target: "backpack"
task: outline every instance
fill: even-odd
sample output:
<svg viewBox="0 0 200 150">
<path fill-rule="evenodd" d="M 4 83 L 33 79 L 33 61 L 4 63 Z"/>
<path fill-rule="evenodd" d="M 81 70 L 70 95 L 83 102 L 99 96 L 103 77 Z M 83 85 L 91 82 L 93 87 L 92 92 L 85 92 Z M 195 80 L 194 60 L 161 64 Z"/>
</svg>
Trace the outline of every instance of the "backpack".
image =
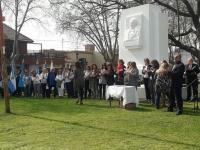
<svg viewBox="0 0 200 150">
<path fill-rule="evenodd" d="M 161 76 L 157 76 L 155 84 L 155 91 L 158 92 L 165 92 L 165 93 L 170 91 L 170 80 L 168 75 L 165 75 Z"/>
</svg>

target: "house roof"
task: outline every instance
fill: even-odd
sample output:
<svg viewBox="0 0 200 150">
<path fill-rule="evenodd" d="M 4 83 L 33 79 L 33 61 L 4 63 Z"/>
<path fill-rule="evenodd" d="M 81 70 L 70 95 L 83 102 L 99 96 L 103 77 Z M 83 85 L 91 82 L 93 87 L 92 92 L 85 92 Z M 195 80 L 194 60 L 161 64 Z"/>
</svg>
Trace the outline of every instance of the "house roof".
<svg viewBox="0 0 200 150">
<path fill-rule="evenodd" d="M 4 38 L 6 40 L 13 40 L 14 41 L 15 34 L 15 30 L 5 24 L 3 24 Z M 26 36 L 20 33 L 19 36 L 18 40 L 21 41 L 23 41 L 29 43 L 33 43 L 34 41 Z"/>
</svg>

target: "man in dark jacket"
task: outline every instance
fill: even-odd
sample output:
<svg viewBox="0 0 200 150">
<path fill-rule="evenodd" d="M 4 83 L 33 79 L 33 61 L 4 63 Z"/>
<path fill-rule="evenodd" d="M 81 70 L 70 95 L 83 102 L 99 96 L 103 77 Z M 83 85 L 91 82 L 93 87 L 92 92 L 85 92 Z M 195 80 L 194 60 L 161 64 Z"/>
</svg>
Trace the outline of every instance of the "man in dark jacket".
<svg viewBox="0 0 200 150">
<path fill-rule="evenodd" d="M 56 83 L 55 79 L 57 74 L 55 73 L 55 69 L 53 69 L 55 68 L 51 69 L 50 73 L 48 74 L 47 81 L 47 85 L 49 89 L 48 88 L 49 91 L 47 95 L 48 98 L 50 98 L 50 96 L 52 88 L 53 88 L 54 94 L 54 99 L 56 97 L 57 93 Z"/>
<path fill-rule="evenodd" d="M 199 73 L 200 72 L 199 69 L 198 65 L 193 63 L 193 59 L 191 57 L 189 60 L 188 58 L 188 63 L 185 67 L 186 72 L 185 73 L 187 80 L 186 85 L 187 83 L 187 99 L 185 100 L 190 101 L 191 97 L 191 88 L 192 86 L 193 96 L 195 98 L 197 98 L 198 94 L 198 80 L 197 76 Z"/>
<path fill-rule="evenodd" d="M 182 114 L 183 108 L 182 91 L 182 89 L 183 75 L 185 71 L 185 67 L 184 65 L 181 61 L 181 55 L 179 54 L 177 55 L 175 55 L 174 60 L 175 63 L 171 71 L 166 71 L 163 73 L 168 73 L 168 74 L 171 78 L 171 82 L 170 89 L 171 87 L 170 94 L 170 103 L 167 110 L 165 111 L 169 112 L 173 112 L 174 102 L 175 104 L 175 97 L 177 101 L 178 110 L 176 114 L 177 115 L 178 115 Z"/>
</svg>

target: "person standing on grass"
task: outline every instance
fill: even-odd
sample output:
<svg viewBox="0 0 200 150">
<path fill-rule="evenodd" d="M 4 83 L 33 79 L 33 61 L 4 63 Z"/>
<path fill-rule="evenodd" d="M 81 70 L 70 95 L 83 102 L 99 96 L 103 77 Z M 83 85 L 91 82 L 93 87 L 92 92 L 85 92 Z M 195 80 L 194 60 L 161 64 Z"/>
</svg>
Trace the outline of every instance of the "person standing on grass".
<svg viewBox="0 0 200 150">
<path fill-rule="evenodd" d="M 150 70 L 147 70 L 147 72 L 149 75 L 149 86 L 151 98 L 151 105 L 155 105 L 155 78 L 156 70 L 159 69 L 159 62 L 158 61 L 154 59 L 154 60 L 151 61 L 151 66 Z"/>
<path fill-rule="evenodd" d="M 112 64 L 108 64 L 107 67 L 106 78 L 108 87 L 109 86 L 114 85 L 115 81 L 114 76 L 114 70 L 112 66 Z"/>
<path fill-rule="evenodd" d="M 71 98 L 73 97 L 71 83 L 71 79 L 70 79 L 73 73 L 71 72 L 69 68 L 66 68 L 64 72 L 63 71 L 63 76 L 65 80 L 65 87 L 67 91 L 68 95 L 68 98 L 72 97 Z"/>
<path fill-rule="evenodd" d="M 182 55 L 178 54 L 176 56 L 175 54 L 174 61 L 175 63 L 171 71 L 165 70 L 164 69 L 163 73 L 166 74 L 170 75 L 171 81 L 170 89 L 171 87 L 170 94 L 170 103 L 166 112 L 173 112 L 174 102 L 175 104 L 175 97 L 177 101 L 178 110 L 176 114 L 177 115 L 178 115 L 182 114 L 183 110 L 183 106 L 182 93 L 182 89 L 183 75 L 185 71 L 185 67 L 183 63 L 181 61 L 181 56 Z"/>
<path fill-rule="evenodd" d="M 168 97 L 169 100 L 170 96 L 169 98 L 170 87 L 169 76 L 168 74 L 163 74 L 164 71 L 170 71 L 170 70 L 167 63 L 162 63 L 160 67 L 156 72 L 155 90 L 156 93 L 155 96 L 156 94 L 155 99 L 155 105 L 156 109 L 159 109 L 160 107 L 160 101 L 161 93 L 162 93 Z"/>
<path fill-rule="evenodd" d="M 191 99 L 191 89 L 193 92 L 193 96 L 195 100 L 198 98 L 198 79 L 197 75 L 199 74 L 199 71 L 200 73 L 198 65 L 193 63 L 193 59 L 191 57 L 189 60 L 188 58 L 188 63 L 185 67 L 185 70 L 190 70 L 190 72 L 185 72 L 184 74 L 186 75 L 187 81 L 187 97 L 186 101 L 190 101 Z"/>
<path fill-rule="evenodd" d="M 107 80 L 106 82 L 107 73 L 106 75 L 107 70 L 107 66 L 106 63 L 103 63 L 101 69 L 99 71 L 99 100 L 101 100 L 102 98 L 102 88 L 103 90 L 103 99 L 106 99 L 105 96 L 106 88 Z"/>
<path fill-rule="evenodd" d="M 47 83 L 47 79 L 48 75 L 47 70 L 46 68 L 43 68 L 42 72 L 39 77 L 39 78 L 41 82 L 42 94 L 43 98 L 47 98 L 47 91 L 46 87 Z"/>
<path fill-rule="evenodd" d="M 32 76 L 31 76 L 33 83 L 34 88 L 35 98 L 40 98 L 40 84 L 41 86 L 40 82 L 39 75 L 38 73 L 37 75 L 35 70 L 32 71 Z"/>
<path fill-rule="evenodd" d="M 128 86 L 135 86 L 136 90 L 137 90 L 139 75 L 139 70 L 138 70 L 135 62 L 130 62 L 129 64 L 129 68 L 127 70 L 124 74 L 125 74 L 124 81 L 125 79 L 124 83 L 125 82 L 124 84 Z"/>
<path fill-rule="evenodd" d="M 166 95 L 165 92 L 161 92 L 161 98 L 162 102 L 161 107 L 166 107 L 165 103 L 166 99 Z M 171 68 L 171 67 L 166 60 L 162 60 L 160 64 L 162 65 L 163 63 L 167 64 L 167 68 L 170 72 Z M 169 101 L 169 100 L 168 99 L 168 101 Z M 176 107 L 176 106 L 175 105 L 175 107 Z"/>
<path fill-rule="evenodd" d="M 145 89 L 146 99 L 144 99 L 150 101 L 151 99 L 150 91 L 149 86 L 149 71 L 151 67 L 150 62 L 151 61 L 147 58 L 145 58 L 144 61 L 145 65 L 143 66 L 142 75 L 143 73 L 144 85 Z"/>
<path fill-rule="evenodd" d="M 90 77 L 91 77 L 92 88 L 93 92 L 93 99 L 96 99 L 98 96 L 98 79 L 99 73 L 98 68 L 96 64 L 93 64 L 91 68 L 92 69 L 92 73 Z"/>
<path fill-rule="evenodd" d="M 124 65 L 124 61 L 121 59 L 119 59 L 118 62 L 118 66 L 116 68 L 115 72 L 116 76 L 116 80 L 115 84 L 118 85 L 124 85 L 124 72 L 126 67 Z"/>
<path fill-rule="evenodd" d="M 55 70 L 56 69 L 52 68 L 48 75 L 47 79 L 48 93 L 48 98 L 50 98 L 50 95 L 53 87 L 54 94 L 53 92 L 54 95 L 54 99 L 55 98 L 57 94 L 56 81 L 55 82 L 56 75 Z"/>
<path fill-rule="evenodd" d="M 63 98 L 64 90 L 64 80 L 66 79 L 64 79 L 62 71 L 61 71 L 59 68 L 58 73 L 55 79 L 56 81 L 56 85 L 57 83 L 56 87 L 57 86 L 59 98 Z"/>
<path fill-rule="evenodd" d="M 26 75 L 24 75 L 22 80 L 24 85 L 24 97 L 26 98 L 30 96 L 30 92 L 31 82 L 32 81 L 28 71 L 26 69 L 25 74 Z"/>
<path fill-rule="evenodd" d="M 78 91 L 79 96 L 76 101 L 76 104 L 78 104 L 80 100 L 80 106 L 81 105 L 83 105 L 83 90 L 85 81 L 84 80 L 84 74 L 81 64 L 78 62 L 75 63 L 74 78 L 74 91 Z"/>
<path fill-rule="evenodd" d="M 84 99 L 88 98 L 87 97 L 87 93 L 89 90 L 89 100 L 91 97 L 91 81 L 90 77 L 92 73 L 91 70 L 90 66 L 87 66 L 85 72 L 84 72 L 85 86 L 85 94 Z"/>
</svg>

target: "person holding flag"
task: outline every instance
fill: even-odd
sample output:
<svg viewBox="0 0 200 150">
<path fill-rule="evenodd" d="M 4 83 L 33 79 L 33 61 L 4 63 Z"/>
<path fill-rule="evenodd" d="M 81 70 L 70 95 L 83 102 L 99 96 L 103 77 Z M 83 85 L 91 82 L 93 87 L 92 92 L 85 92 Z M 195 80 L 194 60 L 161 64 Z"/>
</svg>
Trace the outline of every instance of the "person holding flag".
<svg viewBox="0 0 200 150">
<path fill-rule="evenodd" d="M 14 91 L 15 93 L 16 87 L 16 82 L 14 68 L 14 63 L 12 60 L 11 65 L 11 70 L 10 79 L 8 83 L 9 88 L 13 94 Z"/>
</svg>

